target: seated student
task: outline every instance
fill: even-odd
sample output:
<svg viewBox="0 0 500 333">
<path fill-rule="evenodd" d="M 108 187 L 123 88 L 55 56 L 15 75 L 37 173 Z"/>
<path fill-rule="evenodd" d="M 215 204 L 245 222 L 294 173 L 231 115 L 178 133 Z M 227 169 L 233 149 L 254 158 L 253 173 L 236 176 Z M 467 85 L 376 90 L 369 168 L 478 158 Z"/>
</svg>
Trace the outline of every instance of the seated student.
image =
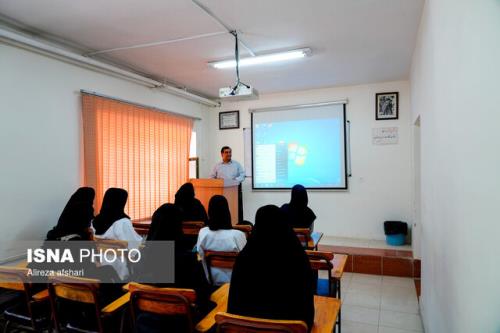
<svg viewBox="0 0 500 333">
<path fill-rule="evenodd" d="M 47 233 L 47 238 L 42 247 L 43 249 L 52 248 L 58 248 L 59 241 L 86 241 L 90 240 L 91 235 L 89 231 L 89 226 L 93 216 L 93 202 L 94 190 L 90 188 L 80 188 L 72 196 L 65 207 L 59 218 L 57 226 Z M 73 265 L 66 263 L 39 263 L 33 262 L 28 265 L 28 268 L 41 270 L 50 269 L 56 271 L 60 269 L 72 269 L 76 270 L 82 267 L 77 263 Z M 97 270 L 94 263 L 85 268 L 88 274 L 94 276 Z M 117 274 L 113 272 L 109 275 L 111 280 Z M 100 272 L 108 272 L 107 268 L 106 270 L 100 270 Z M 45 276 L 39 279 L 45 281 Z M 38 282 L 38 278 L 33 281 Z"/>
<path fill-rule="evenodd" d="M 291 199 L 289 203 L 283 205 L 281 208 L 286 214 L 289 223 L 292 228 L 308 228 L 313 232 L 313 223 L 316 218 L 316 216 L 312 210 L 308 206 L 308 197 L 306 189 L 301 185 L 296 185 L 292 187 L 291 195 Z"/>
<path fill-rule="evenodd" d="M 93 188 L 87 187 L 80 187 L 69 199 L 59 218 L 56 226 L 47 233 L 46 240 L 70 240 L 67 238 L 82 238 L 81 232 L 90 227 L 91 222 L 94 217 L 93 203 L 95 196 L 95 192 Z M 76 203 L 81 203 L 80 212 L 75 206 Z"/>
<path fill-rule="evenodd" d="M 118 188 L 109 188 L 106 192 L 104 196 L 100 213 L 92 220 L 92 225 L 95 230 L 95 234 L 101 238 L 106 239 L 128 241 L 128 249 L 137 248 L 142 240 L 142 237 L 136 232 L 128 215 L 125 214 L 124 210 L 127 200 L 128 194 L 126 190 Z M 126 279 L 129 275 L 129 271 L 126 262 L 118 261 L 112 261 L 110 264 L 116 271 L 122 280 Z"/>
<path fill-rule="evenodd" d="M 189 183 L 184 183 L 179 189 L 175 195 L 175 205 L 180 208 L 182 215 L 182 221 L 202 221 L 206 225 L 208 220 L 208 216 L 204 207 L 199 200 L 195 198 L 195 194 L 193 184 Z M 195 245 L 197 241 L 197 235 L 185 235 L 185 240 L 188 246 L 192 249 Z"/>
<path fill-rule="evenodd" d="M 196 320 L 200 320 L 204 316 L 210 311 L 212 304 L 209 299 L 210 295 L 210 287 L 206 278 L 201 264 L 197 259 L 196 253 L 192 252 L 190 248 L 186 246 L 182 229 L 182 211 L 173 204 L 167 203 L 159 207 L 154 213 L 152 217 L 151 227 L 147 237 L 147 241 L 174 241 L 175 268 L 174 266 L 175 278 L 175 283 L 159 283 L 154 285 L 158 287 L 165 287 L 195 289 L 197 300 L 197 308 L 194 314 Z M 174 318 L 165 318 L 151 314 L 139 314 L 137 322 L 137 332 L 160 332 L 162 328 L 167 327 L 173 328 L 182 323 L 176 323 Z M 149 280 L 154 280 L 156 276 L 152 276 L 151 268 L 154 265 L 161 265 L 161 262 L 153 262 L 159 256 L 151 252 L 146 242 L 146 247 L 143 251 L 144 254 L 139 269 L 135 269 L 139 282 L 145 278 Z"/>
<path fill-rule="evenodd" d="M 194 188 L 192 183 L 184 183 L 179 189 L 175 195 L 175 205 L 181 209 L 182 215 L 182 221 L 202 221 L 206 224 L 208 220 L 208 217 L 204 207 L 199 200 L 195 198 Z"/>
<path fill-rule="evenodd" d="M 124 209 L 127 201 L 128 195 L 126 190 L 118 188 L 109 188 L 106 192 L 104 196 L 100 212 L 93 220 L 92 225 L 95 230 L 95 234 L 102 238 L 109 239 L 122 240 L 132 242 L 139 242 L 143 239 L 136 233 L 129 216 L 125 214 Z"/>
<path fill-rule="evenodd" d="M 114 268 L 109 265 L 98 265 L 89 258 L 84 258 L 81 263 L 77 260 L 73 263 L 53 263 L 49 266 L 41 264 L 30 264 L 29 268 L 40 268 L 42 267 L 57 270 L 63 269 L 77 271 L 83 269 L 86 278 L 96 279 L 102 281 L 99 286 L 98 299 L 100 306 L 105 306 L 123 295 L 121 280 Z M 97 324 L 95 314 L 95 309 L 92 304 L 78 303 L 60 298 L 57 299 L 56 306 L 64 327 L 67 324 L 80 330 L 89 332 L 97 330 Z M 89 227 L 89 220 L 83 223 L 84 219 L 77 218 L 73 221 L 73 234 L 61 237 L 60 241 L 91 241 L 85 244 L 93 245 L 92 236 Z M 73 213 L 73 217 L 88 215 L 88 206 L 81 202 L 77 202 L 68 207 Z M 49 247 L 61 248 L 57 244 L 51 243 Z M 78 252 L 73 254 L 73 258 L 78 258 Z M 78 247 L 72 247 L 72 252 L 76 251 Z M 81 244 L 86 248 L 90 247 Z M 75 227 L 79 224 L 79 229 Z M 46 288 L 46 284 L 42 285 Z"/>
<path fill-rule="evenodd" d="M 293 231 L 286 222 L 284 214 L 277 206 L 268 205 L 258 209 L 255 220 L 255 226 L 246 246 L 237 257 L 233 270 L 230 286 L 227 312 L 234 314 L 268 319 L 303 320 L 311 329 L 314 319 L 314 303 L 313 274 L 308 258 Z"/>
<path fill-rule="evenodd" d="M 208 273 L 204 257 L 204 252 L 208 250 L 213 251 L 239 252 L 243 249 L 246 243 L 246 237 L 244 233 L 238 230 L 232 228 L 230 211 L 226 198 L 220 195 L 215 195 L 209 200 L 208 219 L 208 226 L 201 229 L 198 236 L 197 247 L 198 252 L 203 261 L 203 265 L 208 278 Z M 231 275 L 231 269 L 227 269 L 211 268 L 212 284 L 219 285 L 230 281 Z"/>
<path fill-rule="evenodd" d="M 70 241 L 91 241 L 92 236 L 89 227 L 90 220 L 93 213 L 92 202 L 84 201 L 69 201 L 62 213 L 58 225 L 62 227 L 57 230 L 59 237 L 52 239 L 47 239 L 43 244 L 42 248 L 46 249 L 50 248 L 55 249 L 66 248 L 65 242 Z M 107 282 L 119 282 L 120 280 L 115 272 L 111 267 L 97 266 L 96 263 L 85 257 L 83 261 L 75 260 L 75 262 L 65 262 L 61 263 L 55 262 L 45 262 L 39 263 L 34 261 L 29 264 L 28 268 L 60 270 L 64 269 L 76 271 L 84 267 L 85 277 L 90 278 L 102 279 Z M 93 247 L 95 242 L 83 243 L 81 243 L 67 247 L 72 253 L 78 250 L 79 246 L 86 248 Z M 78 254 L 73 254 L 73 257 L 78 258 Z M 43 281 L 46 277 L 43 276 L 39 278 Z M 117 294 L 114 293 L 108 300 L 110 299 Z M 117 291 L 121 291 L 119 285 Z M 114 290 L 117 288 L 112 288 L 109 290 Z"/>
</svg>

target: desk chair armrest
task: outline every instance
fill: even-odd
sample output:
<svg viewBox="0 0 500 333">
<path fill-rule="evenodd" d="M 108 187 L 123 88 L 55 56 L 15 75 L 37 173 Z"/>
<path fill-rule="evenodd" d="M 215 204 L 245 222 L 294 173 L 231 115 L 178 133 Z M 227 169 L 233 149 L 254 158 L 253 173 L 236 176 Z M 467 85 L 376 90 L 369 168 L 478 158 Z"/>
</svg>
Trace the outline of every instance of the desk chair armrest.
<svg viewBox="0 0 500 333">
<path fill-rule="evenodd" d="M 123 295 L 111 303 L 106 306 L 101 310 L 102 314 L 107 315 L 113 314 L 114 313 L 120 309 L 128 303 L 130 299 L 130 293 L 127 292 L 127 293 Z"/>
<path fill-rule="evenodd" d="M 229 288 L 229 283 L 226 283 L 219 288 L 211 294 L 210 300 L 216 303 L 216 307 L 209 312 L 203 319 L 196 324 L 195 329 L 196 332 L 206 332 L 210 330 L 215 324 L 215 315 L 220 312 L 227 312 L 227 307 Z"/>
<path fill-rule="evenodd" d="M 19 262 L 15 265 L 15 267 L 26 268 L 28 264 L 27 261 L 28 260 L 23 260 Z"/>
<path fill-rule="evenodd" d="M 331 261 L 333 265 L 332 273 L 332 277 L 338 279 L 342 278 L 342 277 L 346 263 L 347 263 L 348 255 L 344 254 L 335 254 L 333 260 Z"/>
<path fill-rule="evenodd" d="M 46 290 L 41 291 L 36 294 L 32 296 L 33 301 L 39 302 L 44 301 L 49 299 L 49 293 L 48 289 L 44 289 Z"/>
</svg>

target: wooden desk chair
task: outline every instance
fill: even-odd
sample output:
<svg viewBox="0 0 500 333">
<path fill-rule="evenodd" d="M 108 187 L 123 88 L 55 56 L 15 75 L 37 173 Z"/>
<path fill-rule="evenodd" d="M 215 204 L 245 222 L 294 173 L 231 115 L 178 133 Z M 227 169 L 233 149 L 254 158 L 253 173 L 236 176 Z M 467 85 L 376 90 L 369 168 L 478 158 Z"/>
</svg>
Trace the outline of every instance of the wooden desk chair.
<svg viewBox="0 0 500 333">
<path fill-rule="evenodd" d="M 61 325 L 65 326 L 65 331 L 72 332 L 87 332 L 85 333 L 97 332 L 101 333 L 108 332 L 110 328 L 104 325 L 108 316 L 117 312 L 120 308 L 116 307 L 111 311 L 100 305 L 99 295 L 100 284 L 99 280 L 73 277 L 54 276 L 49 278 L 49 294 L 55 327 L 58 333 L 61 331 Z M 71 319 L 67 318 L 68 313 L 72 313 L 75 309 L 70 309 L 69 304 L 75 305 L 80 310 L 87 310 L 85 311 L 78 311 L 79 320 Z"/>
<path fill-rule="evenodd" d="M 334 298 L 314 295 L 314 306 L 315 310 L 314 319 L 314 323 L 311 329 L 310 333 L 333 333 L 336 323 L 340 322 L 338 316 L 341 305 L 341 300 Z M 207 314 L 207 316 L 197 324 L 196 329 L 199 332 L 209 332 L 216 323 L 216 315 L 223 312 L 227 312 L 227 307 L 229 291 L 229 284 L 224 284 L 211 295 L 210 299 L 217 304 L 215 308 Z M 253 332 L 255 331 L 247 330 L 245 332 Z M 242 330 L 238 330 L 237 332 L 242 332 Z M 339 326 L 339 333 L 340 333 L 340 324 Z"/>
<path fill-rule="evenodd" d="M 13 301 L 4 311 L 4 317 L 6 321 L 3 332 L 7 332 L 9 325 L 14 324 L 19 327 L 33 331 L 39 332 L 50 327 L 50 308 L 47 297 L 42 297 L 34 298 L 39 294 L 35 294 L 30 278 L 27 274 L 29 269 L 17 267 L 0 266 L 0 288 L 10 291 L 17 292 L 19 295 Z M 38 293 L 42 294 L 43 292 Z"/>
<path fill-rule="evenodd" d="M 189 236 L 196 236 L 196 238 L 199 233 L 199 230 L 204 227 L 205 227 L 205 223 L 202 221 L 185 221 L 182 223 L 183 231 L 184 235 Z M 150 222 L 133 222 L 133 226 L 135 230 L 139 235 L 143 236 L 148 235 L 150 227 Z"/>
<path fill-rule="evenodd" d="M 226 313 L 218 313 L 215 317 L 217 325 L 217 333 L 239 333 L 241 332 L 252 333 L 266 332 L 271 333 L 307 333 L 308 329 L 305 322 L 297 320 L 277 320 L 265 319 L 243 316 Z"/>
<path fill-rule="evenodd" d="M 334 254 L 331 252 L 306 250 L 306 253 L 310 261 L 312 269 L 317 271 L 324 270 L 328 272 L 328 279 L 318 279 L 317 290 L 317 295 L 335 297 L 341 300 L 341 280 L 347 259 L 347 255 L 339 254 Z M 341 309 L 339 308 L 337 319 L 338 331 L 340 333 L 341 331 Z M 325 289 L 329 290 L 325 293 L 323 290 Z"/>
<path fill-rule="evenodd" d="M 294 230 L 299 240 L 305 249 L 310 250 L 318 250 L 318 246 L 319 242 L 323 236 L 323 232 L 311 232 L 309 228 L 294 228 Z"/>
<path fill-rule="evenodd" d="M 24 301 L 23 295 L 18 291 L 16 290 L 12 290 L 1 288 L 0 289 L 0 332 L 3 332 L 4 330 L 5 321 L 3 317 L 3 314 L 5 310 L 23 301 Z"/>
<path fill-rule="evenodd" d="M 149 232 L 149 227 L 151 227 L 147 224 L 141 223 L 133 223 L 134 230 L 141 236 L 147 236 Z"/>
<path fill-rule="evenodd" d="M 141 236 L 147 236 L 151 223 L 151 218 L 149 217 L 150 218 L 134 219 L 132 222 L 132 224 L 136 232 Z"/>
<path fill-rule="evenodd" d="M 212 251 L 205 251 L 205 261 L 209 277 L 209 283 L 214 287 L 214 282 L 212 276 L 211 268 L 223 268 L 232 269 L 239 253 L 240 252 L 234 252 Z"/>
<path fill-rule="evenodd" d="M 326 279 L 318 279 L 317 284 L 317 295 L 336 297 L 336 291 L 335 289 L 336 285 L 332 279 L 332 270 L 333 266 L 332 261 L 335 255 L 331 252 L 321 251 L 306 250 L 306 253 L 309 259 L 311 266 L 311 268 L 319 273 L 319 271 L 326 271 L 328 278 Z M 327 289 L 327 292 L 324 290 Z"/>
<path fill-rule="evenodd" d="M 123 250 L 128 251 L 129 242 L 124 240 L 105 239 L 101 238 L 95 238 L 96 248 L 98 251 L 103 250 L 101 251 L 105 251 L 109 249 L 114 250 Z M 125 265 L 126 265 L 129 274 L 132 275 L 134 266 L 132 263 L 127 260 Z M 102 264 L 98 263 L 98 267 Z"/>
<path fill-rule="evenodd" d="M 253 228 L 252 225 L 233 225 L 233 229 L 235 229 L 243 232 L 244 233 L 245 233 L 247 240 L 251 234 Z"/>
<path fill-rule="evenodd" d="M 97 250 L 116 249 L 128 249 L 128 242 L 123 240 L 106 239 L 100 238 L 95 238 L 95 241 Z"/>
<path fill-rule="evenodd" d="M 205 227 L 205 223 L 202 221 L 183 221 L 182 223 L 182 227 L 184 235 L 189 236 L 198 236 L 199 232 L 201 228 Z"/>
<path fill-rule="evenodd" d="M 198 239 L 198 235 L 201 228 L 205 227 L 205 223 L 202 221 L 183 221 L 182 224 L 182 228 L 184 236 L 185 245 L 190 248 L 194 248 L 196 244 Z"/>
<path fill-rule="evenodd" d="M 294 232 L 296 233 L 297 237 L 305 249 L 312 250 L 317 250 L 317 244 L 314 244 L 314 243 L 311 237 L 311 232 L 309 228 L 293 228 Z"/>
<path fill-rule="evenodd" d="M 147 313 L 164 317 L 170 317 L 174 316 L 178 318 L 183 318 L 184 330 L 181 332 L 194 332 L 194 328 L 192 312 L 193 307 L 196 300 L 196 295 L 195 291 L 191 289 L 169 288 L 160 288 L 134 283 L 130 283 L 128 288 L 130 292 L 130 307 L 134 328 L 136 327 L 138 315 L 142 313 Z M 175 327 L 176 332 L 181 327 Z"/>
</svg>

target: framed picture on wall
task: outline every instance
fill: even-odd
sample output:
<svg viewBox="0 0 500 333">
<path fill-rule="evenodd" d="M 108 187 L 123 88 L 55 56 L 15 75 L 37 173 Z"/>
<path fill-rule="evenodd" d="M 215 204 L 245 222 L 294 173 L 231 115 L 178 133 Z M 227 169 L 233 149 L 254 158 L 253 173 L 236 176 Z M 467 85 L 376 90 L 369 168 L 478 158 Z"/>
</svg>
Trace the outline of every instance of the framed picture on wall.
<svg viewBox="0 0 500 333">
<path fill-rule="evenodd" d="M 376 93 L 376 120 L 389 120 L 398 119 L 399 99 L 398 92 L 389 92 L 387 93 Z"/>
<path fill-rule="evenodd" d="M 226 112 L 220 112 L 219 115 L 219 128 L 220 130 L 225 129 L 235 129 L 239 128 L 239 111 L 228 111 Z"/>
</svg>

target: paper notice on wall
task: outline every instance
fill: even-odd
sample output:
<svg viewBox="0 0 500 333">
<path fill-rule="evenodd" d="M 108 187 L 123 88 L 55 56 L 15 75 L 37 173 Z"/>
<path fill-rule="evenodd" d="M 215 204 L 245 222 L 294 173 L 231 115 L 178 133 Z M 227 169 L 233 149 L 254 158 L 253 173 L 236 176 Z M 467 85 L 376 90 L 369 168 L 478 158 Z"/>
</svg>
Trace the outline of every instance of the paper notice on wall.
<svg viewBox="0 0 500 333">
<path fill-rule="evenodd" d="M 377 145 L 398 144 L 398 127 L 385 127 L 383 128 L 373 128 L 372 131 L 372 144 Z"/>
</svg>

